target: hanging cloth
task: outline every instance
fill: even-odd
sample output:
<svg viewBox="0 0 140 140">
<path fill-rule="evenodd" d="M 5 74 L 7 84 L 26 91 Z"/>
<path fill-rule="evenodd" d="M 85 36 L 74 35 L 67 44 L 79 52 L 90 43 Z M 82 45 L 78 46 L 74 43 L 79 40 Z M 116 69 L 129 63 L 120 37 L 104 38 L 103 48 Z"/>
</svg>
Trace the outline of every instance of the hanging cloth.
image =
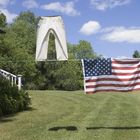
<svg viewBox="0 0 140 140">
<path fill-rule="evenodd" d="M 67 48 L 65 32 L 63 20 L 62 20 L 61 16 L 56 16 L 52 17 L 41 17 L 41 18 L 38 25 L 37 31 L 37 35 L 36 50 L 36 61 L 45 61 L 47 58 L 48 51 L 49 37 L 50 33 L 52 33 L 53 34 L 55 38 L 55 42 L 56 54 L 57 60 L 67 60 L 68 58 Z"/>
</svg>

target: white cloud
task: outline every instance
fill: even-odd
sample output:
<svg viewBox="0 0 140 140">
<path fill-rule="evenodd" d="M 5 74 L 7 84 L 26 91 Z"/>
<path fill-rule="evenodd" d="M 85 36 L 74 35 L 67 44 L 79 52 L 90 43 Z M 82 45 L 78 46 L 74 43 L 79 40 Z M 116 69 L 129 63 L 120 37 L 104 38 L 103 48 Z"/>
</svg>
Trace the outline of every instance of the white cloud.
<svg viewBox="0 0 140 140">
<path fill-rule="evenodd" d="M 0 7 L 5 7 L 10 4 L 11 5 L 15 3 L 15 0 L 0 0 Z"/>
<path fill-rule="evenodd" d="M 83 34 L 87 35 L 91 35 L 96 33 L 99 32 L 99 31 L 101 28 L 100 24 L 96 21 L 90 21 L 86 23 L 81 27 L 80 32 Z"/>
<path fill-rule="evenodd" d="M 45 5 L 42 5 L 42 9 L 49 10 L 61 13 L 71 16 L 76 16 L 80 15 L 80 12 L 75 9 L 74 7 L 74 5 L 75 7 L 74 2 L 70 1 L 70 2 L 63 3 L 57 2 L 50 3 Z"/>
<path fill-rule="evenodd" d="M 117 6 L 120 6 L 128 4 L 132 1 L 130 0 L 91 0 L 91 5 L 98 10 L 104 11 L 105 10 L 109 8 L 113 8 Z"/>
<path fill-rule="evenodd" d="M 34 0 L 26 0 L 21 4 L 28 9 L 37 8 L 39 6 L 37 2 Z"/>
<path fill-rule="evenodd" d="M 111 28 L 107 28 L 102 31 L 106 33 L 100 38 L 103 40 L 111 42 L 120 42 L 135 43 L 140 43 L 140 27 L 132 27 L 128 28 L 122 27 L 109 27 Z"/>
<path fill-rule="evenodd" d="M 7 6 L 9 4 L 9 0 L 0 0 L 0 6 Z"/>
<path fill-rule="evenodd" d="M 9 12 L 7 9 L 0 8 L 0 13 L 2 13 L 6 16 L 8 24 L 9 22 L 10 24 L 13 20 L 13 19 L 17 17 L 17 14 Z"/>
<path fill-rule="evenodd" d="M 3 13 L 6 17 L 8 23 L 11 23 L 13 20 L 17 15 L 18 14 L 12 13 L 7 9 L 8 4 L 9 5 L 11 5 L 15 4 L 15 0 L 0 0 L 0 13 Z"/>
</svg>

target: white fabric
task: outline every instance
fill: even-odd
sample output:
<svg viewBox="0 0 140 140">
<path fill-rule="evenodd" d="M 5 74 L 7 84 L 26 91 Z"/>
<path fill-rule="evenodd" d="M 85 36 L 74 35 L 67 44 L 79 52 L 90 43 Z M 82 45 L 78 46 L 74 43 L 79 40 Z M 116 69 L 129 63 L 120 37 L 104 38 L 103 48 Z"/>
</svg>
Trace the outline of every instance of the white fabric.
<svg viewBox="0 0 140 140">
<path fill-rule="evenodd" d="M 48 47 L 49 37 L 50 33 L 53 33 L 55 37 L 55 44 L 57 60 L 67 60 L 68 58 L 67 48 L 66 41 L 65 31 L 63 21 L 61 17 L 59 16 L 55 16 L 57 17 L 42 17 L 40 21 L 39 22 L 37 32 L 37 37 L 36 54 L 36 61 L 45 61 L 47 58 L 48 51 Z"/>
</svg>

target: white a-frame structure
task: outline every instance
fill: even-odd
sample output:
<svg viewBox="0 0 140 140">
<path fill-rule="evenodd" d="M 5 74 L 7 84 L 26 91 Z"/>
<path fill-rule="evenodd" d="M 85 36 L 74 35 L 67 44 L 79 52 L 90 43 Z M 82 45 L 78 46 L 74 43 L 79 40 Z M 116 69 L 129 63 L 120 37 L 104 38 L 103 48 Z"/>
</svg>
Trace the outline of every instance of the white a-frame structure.
<svg viewBox="0 0 140 140">
<path fill-rule="evenodd" d="M 66 37 L 65 33 L 64 24 L 62 19 L 61 16 L 55 16 L 51 17 L 41 17 L 41 18 L 38 25 L 37 33 L 36 56 L 36 61 L 45 61 L 47 59 L 48 49 L 49 37 L 50 33 L 53 33 L 55 38 L 55 42 L 56 54 L 57 60 L 66 60 L 68 59 L 67 46 L 66 41 Z"/>
</svg>

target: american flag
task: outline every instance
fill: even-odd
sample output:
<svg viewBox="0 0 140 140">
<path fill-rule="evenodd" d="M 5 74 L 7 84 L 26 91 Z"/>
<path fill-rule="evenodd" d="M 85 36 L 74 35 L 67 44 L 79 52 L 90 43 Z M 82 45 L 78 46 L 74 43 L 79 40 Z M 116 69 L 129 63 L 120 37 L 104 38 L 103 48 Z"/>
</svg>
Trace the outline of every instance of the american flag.
<svg viewBox="0 0 140 140">
<path fill-rule="evenodd" d="M 97 92 L 102 91 L 127 91 L 140 90 L 140 59 L 120 59 L 106 58 L 108 59 L 102 58 L 104 59 L 88 59 L 82 60 L 83 68 L 84 80 L 84 84 L 85 92 L 88 94 Z"/>
</svg>

